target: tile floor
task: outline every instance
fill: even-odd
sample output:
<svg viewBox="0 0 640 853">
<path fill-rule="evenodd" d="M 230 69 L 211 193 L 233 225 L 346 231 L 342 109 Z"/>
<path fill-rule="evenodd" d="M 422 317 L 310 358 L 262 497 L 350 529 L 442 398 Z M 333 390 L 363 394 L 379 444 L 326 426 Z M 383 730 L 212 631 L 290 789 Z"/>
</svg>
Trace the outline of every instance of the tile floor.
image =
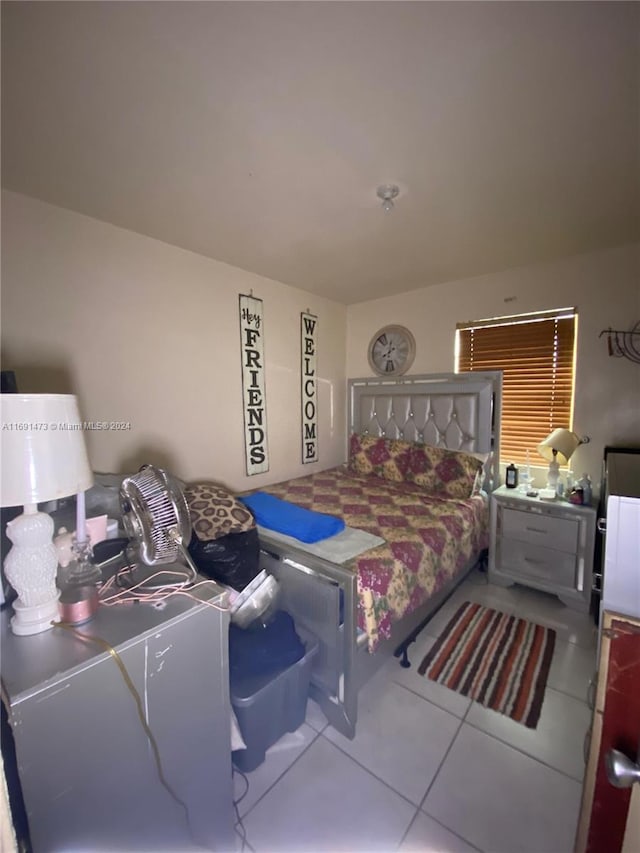
<svg viewBox="0 0 640 853">
<path fill-rule="evenodd" d="M 477 572 L 462 584 L 410 649 L 411 669 L 403 669 L 391 658 L 361 692 L 356 738 L 350 741 L 328 726 L 318 706 L 310 700 L 305 724 L 269 749 L 265 763 L 248 775 L 249 789 L 238 806 L 249 843 L 255 851 L 310 853 L 317 851 L 482 851 L 486 853 L 571 853 L 581 797 L 584 742 L 591 716 L 586 700 L 589 681 L 595 673 L 597 632 L 591 619 L 566 608 L 554 597 L 518 586 L 506 589 L 488 584 L 484 575 Z M 416 674 L 418 664 L 458 605 L 466 600 L 474 600 L 533 620 L 557 630 L 556 646 L 540 721 L 535 732 Z M 241 777 L 234 775 L 236 798 L 246 789 Z"/>
</svg>

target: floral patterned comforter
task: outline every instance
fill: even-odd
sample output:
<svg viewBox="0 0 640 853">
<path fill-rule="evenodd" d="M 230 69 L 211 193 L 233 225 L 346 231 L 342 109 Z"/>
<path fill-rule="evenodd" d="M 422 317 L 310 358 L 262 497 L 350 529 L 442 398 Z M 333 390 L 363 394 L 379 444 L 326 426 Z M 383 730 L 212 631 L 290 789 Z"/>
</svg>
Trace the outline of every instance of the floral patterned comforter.
<svg viewBox="0 0 640 853">
<path fill-rule="evenodd" d="M 393 483 L 375 476 L 358 476 L 340 467 L 305 477 L 266 487 L 262 490 L 302 507 L 342 517 L 347 525 L 384 538 L 385 543 L 349 561 L 345 566 L 357 573 L 359 598 L 358 624 L 368 635 L 369 651 L 374 651 L 379 641 L 390 636 L 392 623 L 417 609 L 459 572 L 488 543 L 488 510 L 486 498 L 478 495 L 468 499 L 443 498 L 426 494 L 423 488 L 410 483 Z"/>
</svg>

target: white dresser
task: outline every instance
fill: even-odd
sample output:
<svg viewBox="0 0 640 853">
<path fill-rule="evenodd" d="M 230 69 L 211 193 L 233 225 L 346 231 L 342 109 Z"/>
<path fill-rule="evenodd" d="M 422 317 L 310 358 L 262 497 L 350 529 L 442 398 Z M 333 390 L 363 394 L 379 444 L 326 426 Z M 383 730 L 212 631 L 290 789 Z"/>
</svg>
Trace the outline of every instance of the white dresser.
<svg viewBox="0 0 640 853">
<path fill-rule="evenodd" d="M 590 608 L 596 512 L 592 507 L 575 505 L 563 500 L 548 501 L 527 497 L 524 493 L 502 486 L 491 494 L 491 532 L 489 570 L 491 582 L 506 586 L 517 583 L 555 594 L 569 607 L 587 612 Z"/>
<path fill-rule="evenodd" d="M 149 603 L 100 608 L 92 621 L 78 627 L 75 634 L 56 627 L 33 636 L 19 637 L 10 632 L 8 610 L 0 615 L 0 631 L 3 696 L 15 742 L 17 765 L 29 826 L 31 850 L 37 853 L 120 851 L 147 853 L 199 850 L 233 851 L 234 846 L 228 655 L 228 612 L 185 597 L 173 596 L 160 610 Z M 204 601 L 222 604 L 221 591 L 212 586 L 195 595 Z M 160 766 L 140 717 L 141 710 L 155 740 Z M 79 635 L 100 640 L 82 640 Z"/>
</svg>

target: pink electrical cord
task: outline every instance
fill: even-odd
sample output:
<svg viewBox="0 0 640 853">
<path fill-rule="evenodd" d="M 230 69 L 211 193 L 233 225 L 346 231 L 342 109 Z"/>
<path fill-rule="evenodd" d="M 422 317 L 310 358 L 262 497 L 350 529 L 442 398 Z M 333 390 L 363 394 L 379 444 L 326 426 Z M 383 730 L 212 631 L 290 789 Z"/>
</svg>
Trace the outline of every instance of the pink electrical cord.
<svg viewBox="0 0 640 853">
<path fill-rule="evenodd" d="M 151 591 L 145 588 L 149 581 L 167 575 L 174 578 L 184 573 L 176 571 L 159 570 L 130 587 L 113 592 L 114 586 L 119 575 L 132 569 L 127 567 L 108 579 L 102 586 L 99 593 L 99 603 L 104 606 L 114 606 L 120 604 L 129 604 L 135 602 L 158 604 L 175 595 L 181 595 L 192 599 L 197 602 L 221 611 L 226 611 L 229 607 L 223 607 L 211 601 L 204 600 L 193 594 L 197 588 L 211 586 L 218 590 L 219 586 L 215 581 L 206 580 L 193 584 L 187 579 L 191 576 L 184 572 L 185 581 L 157 587 Z"/>
</svg>

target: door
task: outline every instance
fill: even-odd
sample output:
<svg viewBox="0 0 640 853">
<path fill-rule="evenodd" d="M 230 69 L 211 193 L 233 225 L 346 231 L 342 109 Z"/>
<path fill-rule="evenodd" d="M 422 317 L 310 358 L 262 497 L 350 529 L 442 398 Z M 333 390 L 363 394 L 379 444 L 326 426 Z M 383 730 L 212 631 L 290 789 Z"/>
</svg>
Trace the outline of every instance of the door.
<svg viewBox="0 0 640 853">
<path fill-rule="evenodd" d="M 633 767 L 640 757 L 640 620 L 604 611 L 601 637 L 600 662 L 588 762 L 584 781 L 582 803 L 575 849 L 577 853 L 637 853 L 640 849 L 640 767 L 638 771 L 638 781 L 633 782 L 634 774 Z M 614 784 L 610 781 L 613 750 L 618 753 L 619 763 L 627 765 L 627 777 Z M 630 783 L 620 787 L 620 781 Z"/>
<path fill-rule="evenodd" d="M 638 853 L 640 850 L 640 784 L 633 787 L 623 843 L 622 853 Z"/>
</svg>

